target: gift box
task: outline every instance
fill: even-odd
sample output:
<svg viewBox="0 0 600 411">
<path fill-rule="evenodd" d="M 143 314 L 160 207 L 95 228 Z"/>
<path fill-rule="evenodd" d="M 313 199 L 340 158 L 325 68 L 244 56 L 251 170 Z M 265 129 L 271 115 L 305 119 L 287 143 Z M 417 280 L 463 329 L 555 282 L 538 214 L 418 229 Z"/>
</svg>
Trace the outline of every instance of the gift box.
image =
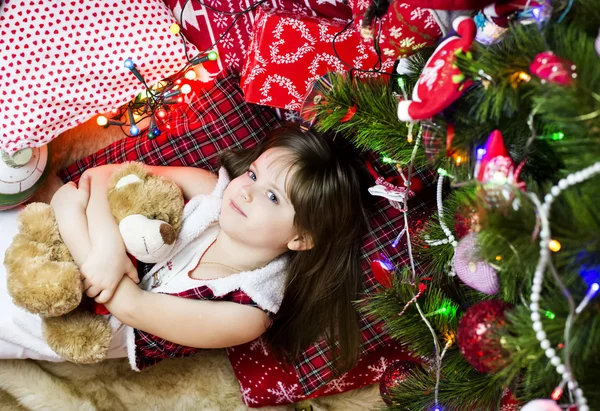
<svg viewBox="0 0 600 411">
<path fill-rule="evenodd" d="M 409 2 L 397 1 L 391 3 L 386 13 L 382 16 L 380 25 L 371 21 L 371 31 L 366 41 L 372 48 L 381 26 L 381 34 L 379 38 L 379 46 L 383 54 L 394 59 L 406 58 L 422 48 L 434 46 L 443 34 L 438 21 L 439 14 L 423 5 L 417 3 L 425 2 L 423 0 Z M 365 13 L 371 2 L 360 0 L 347 0 L 352 10 L 355 29 L 360 30 L 363 23 Z M 454 3 L 458 3 L 463 0 L 455 0 Z M 437 0 L 432 0 L 431 3 L 436 3 Z M 465 3 L 472 0 L 464 0 Z"/>
<path fill-rule="evenodd" d="M 252 33 L 252 29 L 256 11 L 252 10 L 242 14 L 236 14 L 245 9 L 247 5 L 240 2 L 229 2 L 225 4 L 218 0 L 192 1 L 186 0 L 164 0 L 181 26 L 182 31 L 186 38 L 200 50 L 216 50 L 221 58 L 215 62 L 206 62 L 202 65 L 211 79 L 226 67 L 240 72 L 244 63 L 248 46 Z M 352 16 L 352 10 L 344 4 L 319 0 L 266 0 L 261 6 L 270 9 L 283 9 L 291 12 L 317 16 L 329 19 L 351 20 Z M 214 41 L 222 37 L 224 38 L 217 45 L 213 46 Z"/>
<path fill-rule="evenodd" d="M 355 28 L 347 23 L 296 14 L 281 10 L 271 11 L 261 9 L 257 14 L 253 29 L 253 33 L 242 75 L 241 82 L 246 101 L 253 103 L 293 110 L 299 110 L 307 90 L 319 77 L 330 71 L 344 72 L 354 68 L 370 70 L 377 65 L 379 59 L 373 47 L 368 45 Z M 393 69 L 395 58 L 381 54 L 381 70 L 389 72 Z M 355 71 L 356 76 L 374 75 Z M 335 36 L 335 49 L 333 44 Z"/>
</svg>

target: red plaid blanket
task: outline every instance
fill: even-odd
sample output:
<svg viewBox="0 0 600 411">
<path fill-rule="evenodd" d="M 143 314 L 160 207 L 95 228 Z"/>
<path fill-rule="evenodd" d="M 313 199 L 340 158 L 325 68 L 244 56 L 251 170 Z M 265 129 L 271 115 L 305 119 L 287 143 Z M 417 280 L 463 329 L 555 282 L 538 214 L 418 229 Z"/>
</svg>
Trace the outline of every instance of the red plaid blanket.
<svg viewBox="0 0 600 411">
<path fill-rule="evenodd" d="M 153 140 L 143 137 L 120 140 L 60 171 L 59 176 L 63 181 L 78 181 L 82 173 L 88 168 L 106 164 L 139 161 L 152 165 L 194 166 L 216 172 L 218 153 L 226 148 L 253 147 L 265 133 L 280 122 L 269 108 L 246 103 L 241 92 L 237 75 L 230 72 L 218 77 L 212 88 L 199 91 L 187 105 L 182 105 L 169 115 L 170 131 Z M 404 226 L 402 214 L 390 206 L 386 199 L 380 198 L 369 215 L 370 231 L 364 238 L 362 248 L 362 266 L 364 274 L 364 292 L 372 292 L 379 286 L 370 270 L 370 261 L 383 251 L 398 267 L 408 263 L 405 238 L 395 248 L 391 245 Z M 331 351 L 325 342 L 319 342 L 308 347 L 295 365 L 304 394 L 309 395 L 325 384 L 333 376 L 331 366 Z M 429 189 L 433 182 L 432 176 L 420 174 L 425 187 L 416 197 L 410 200 L 411 211 L 409 217 L 411 235 L 423 224 L 430 212 L 430 207 L 434 202 L 435 190 Z M 384 345 L 389 338 L 382 328 L 381 321 L 361 315 L 360 319 L 363 338 L 362 353 L 367 354 Z M 374 154 L 367 152 L 363 154 L 365 161 L 369 160 L 380 175 L 389 176 L 396 173 L 392 166 L 382 164 Z"/>
</svg>

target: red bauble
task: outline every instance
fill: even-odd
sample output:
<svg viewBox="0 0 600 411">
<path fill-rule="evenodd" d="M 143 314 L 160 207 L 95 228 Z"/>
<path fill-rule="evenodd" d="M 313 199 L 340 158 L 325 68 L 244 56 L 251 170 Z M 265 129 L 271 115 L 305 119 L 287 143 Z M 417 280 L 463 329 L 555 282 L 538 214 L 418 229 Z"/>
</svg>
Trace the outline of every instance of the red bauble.
<svg viewBox="0 0 600 411">
<path fill-rule="evenodd" d="M 570 85 L 576 76 L 574 72 L 576 67 L 573 63 L 565 59 L 560 58 L 550 51 L 546 51 L 538 54 L 534 59 L 530 66 L 530 71 L 544 82 L 554 83 L 565 86 Z"/>
<path fill-rule="evenodd" d="M 415 362 L 407 361 L 397 361 L 388 366 L 385 370 L 380 380 L 380 393 L 382 398 L 388 406 L 393 404 L 389 396 L 389 388 L 399 387 L 402 383 L 410 374 L 417 364 Z"/>
<path fill-rule="evenodd" d="M 473 223 L 474 218 L 476 215 L 477 211 L 472 205 L 468 204 L 461 204 L 456 210 L 454 216 L 454 229 L 456 236 L 459 240 L 463 238 L 468 235 L 471 230 Z"/>
<path fill-rule="evenodd" d="M 477 370 L 484 373 L 496 372 L 505 366 L 508 360 L 509 354 L 502 346 L 495 333 L 505 327 L 505 320 L 504 315 L 506 310 L 512 307 L 511 305 L 501 300 L 488 300 L 476 304 L 469 308 L 459 323 L 458 330 L 457 341 L 461 352 L 466 360 L 470 364 Z"/>
</svg>

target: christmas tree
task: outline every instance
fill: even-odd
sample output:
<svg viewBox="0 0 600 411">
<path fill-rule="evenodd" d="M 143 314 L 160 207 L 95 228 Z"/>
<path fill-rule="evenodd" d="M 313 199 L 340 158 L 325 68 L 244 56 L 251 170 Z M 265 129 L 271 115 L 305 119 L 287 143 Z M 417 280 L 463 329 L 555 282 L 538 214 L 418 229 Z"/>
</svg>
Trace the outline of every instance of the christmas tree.
<svg viewBox="0 0 600 411">
<path fill-rule="evenodd" d="M 349 75 L 329 75 L 315 86 L 313 93 L 321 95 L 310 108 L 316 129 L 350 139 L 357 147 L 376 151 L 401 175 L 405 186 L 381 188 L 404 193 L 404 209 L 410 209 L 411 180 L 416 170 L 429 166 L 438 171 L 437 211 L 419 234 L 406 239 L 409 253 L 419 266 L 395 266 L 393 261 L 374 261 L 372 267 L 383 286 L 377 294 L 367 296 L 358 304 L 361 309 L 383 319 L 390 334 L 423 360 L 417 363 L 396 365 L 382 392 L 390 410 L 497 410 L 508 392 L 529 410 L 600 410 L 600 300 L 595 298 L 600 282 L 600 118 L 600 0 L 572 0 L 568 2 L 530 2 L 502 17 L 489 8 L 474 18 L 455 20 L 456 35 L 443 42 L 435 51 L 424 51 L 408 61 L 409 70 L 391 78 L 359 80 Z M 494 34 L 485 45 L 473 39 L 491 25 Z"/>
</svg>

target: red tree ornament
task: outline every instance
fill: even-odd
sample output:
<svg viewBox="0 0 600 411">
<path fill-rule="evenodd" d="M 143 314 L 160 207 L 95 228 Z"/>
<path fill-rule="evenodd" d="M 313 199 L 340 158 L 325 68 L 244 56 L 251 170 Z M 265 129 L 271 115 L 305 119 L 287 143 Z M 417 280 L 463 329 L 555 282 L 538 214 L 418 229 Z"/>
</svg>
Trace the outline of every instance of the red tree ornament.
<svg viewBox="0 0 600 411">
<path fill-rule="evenodd" d="M 515 168 L 514 164 L 508 153 L 500 130 L 494 130 L 490 135 L 484 148 L 477 151 L 482 150 L 483 154 L 477 163 L 475 173 L 479 182 L 481 182 L 486 192 L 486 200 L 490 203 L 496 205 L 503 199 L 507 201 L 512 200 L 512 194 L 511 190 L 513 186 L 524 187 L 523 183 L 518 182 L 521 167 Z"/>
<path fill-rule="evenodd" d="M 571 62 L 565 59 L 560 58 L 550 51 L 546 51 L 538 54 L 530 65 L 530 72 L 541 79 L 542 83 L 546 82 L 554 83 L 565 86 L 570 85 L 573 79 L 577 76 L 575 72 L 576 66 Z"/>
<path fill-rule="evenodd" d="M 470 307 L 460 321 L 458 328 L 457 341 L 461 352 L 465 359 L 477 370 L 484 373 L 492 373 L 502 369 L 508 360 L 509 354 L 502 346 L 496 332 L 505 327 L 505 320 L 504 316 L 506 311 L 511 305 L 501 300 L 489 300 L 480 302 Z"/>
<path fill-rule="evenodd" d="M 389 289 L 392 288 L 393 282 L 392 276 L 395 270 L 394 266 L 388 258 L 382 253 L 380 253 L 380 258 L 376 260 L 371 261 L 370 265 L 373 274 L 375 278 L 380 284 Z"/>
<path fill-rule="evenodd" d="M 462 16 L 454 20 L 453 27 L 457 32 L 458 36 L 452 36 L 441 43 L 428 61 L 413 91 L 412 100 L 400 101 L 398 107 L 398 118 L 402 121 L 415 121 L 427 119 L 439 113 L 460 97 L 465 89 L 472 83 L 470 80 L 464 81 L 464 76 L 454 64 L 456 60 L 456 54 L 460 52 L 467 53 L 475 37 L 476 27 L 473 19 Z"/>
<path fill-rule="evenodd" d="M 478 220 L 477 210 L 473 206 L 469 204 L 461 204 L 456 210 L 454 214 L 454 231 L 458 240 L 462 239 L 469 234 L 471 230 L 476 231 L 476 224 Z"/>
<path fill-rule="evenodd" d="M 389 390 L 392 388 L 399 387 L 415 368 L 417 364 L 415 362 L 407 361 L 397 361 L 387 367 L 382 375 L 380 382 L 380 393 L 382 398 L 388 406 L 393 404 L 391 400 Z"/>
</svg>

